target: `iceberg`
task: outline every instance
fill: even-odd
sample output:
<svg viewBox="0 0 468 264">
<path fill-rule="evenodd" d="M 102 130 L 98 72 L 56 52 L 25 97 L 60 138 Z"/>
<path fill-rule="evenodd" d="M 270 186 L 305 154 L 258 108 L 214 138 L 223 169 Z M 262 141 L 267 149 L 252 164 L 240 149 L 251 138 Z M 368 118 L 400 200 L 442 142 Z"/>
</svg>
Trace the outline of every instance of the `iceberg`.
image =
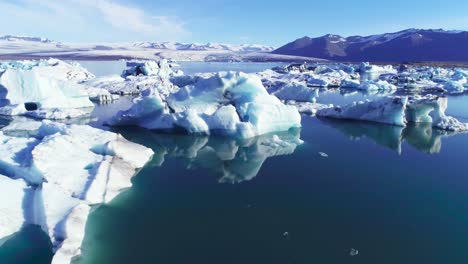
<svg viewBox="0 0 468 264">
<path fill-rule="evenodd" d="M 372 65 L 368 62 L 362 62 L 359 67 L 359 71 L 362 73 L 371 73 L 386 74 L 390 73 L 395 74 L 399 72 L 391 65 L 381 66 L 376 65 Z"/>
<path fill-rule="evenodd" d="M 468 124 L 460 122 L 460 121 L 453 117 L 445 115 L 445 112 L 448 106 L 448 97 L 443 97 L 428 95 L 423 97 L 419 96 L 412 97 L 408 102 L 406 113 L 406 118 L 408 122 L 421 123 L 431 123 L 435 127 L 443 130 L 456 131 L 464 131 L 468 130 Z"/>
<path fill-rule="evenodd" d="M 292 65 L 262 72 L 257 74 L 270 92 L 282 91 L 280 93 L 287 93 L 288 88 L 292 90 L 297 89 L 299 83 L 311 87 L 335 87 L 348 88 L 373 92 L 378 91 L 394 92 L 399 89 L 416 93 L 453 93 L 455 94 L 464 92 L 468 87 L 467 70 L 462 68 L 454 69 L 435 67 L 426 67 L 406 66 L 394 67 L 390 65 L 385 66 L 373 65 L 366 62 L 357 65 L 331 64 L 323 64 L 310 66 L 306 65 Z M 288 97 L 288 100 L 294 100 L 301 101 L 300 96 L 296 99 Z"/>
<path fill-rule="evenodd" d="M 270 93 L 282 100 L 291 100 L 305 102 L 313 102 L 318 95 L 318 89 L 314 88 L 308 87 L 302 83 L 297 81 L 293 81 L 288 83 L 278 90 Z"/>
<path fill-rule="evenodd" d="M 374 101 L 369 100 L 356 102 L 342 107 L 338 106 L 322 109 L 317 112 L 317 116 L 334 118 L 339 119 L 347 119 L 360 120 L 383 123 L 393 125 L 406 126 L 405 112 L 408 99 L 407 97 L 384 97 L 384 98 Z"/>
<path fill-rule="evenodd" d="M 348 79 L 341 81 L 340 87 L 345 88 L 350 88 L 359 90 L 372 91 L 393 91 L 398 90 L 396 86 L 383 80 L 374 81 L 370 80 L 365 80 L 361 82 L 358 80 Z"/>
<path fill-rule="evenodd" d="M 7 115 L 17 115 L 33 113 L 38 110 L 47 111 L 51 109 L 72 109 L 77 108 L 94 107 L 84 86 L 78 83 L 94 78 L 93 75 L 77 64 L 70 64 L 59 60 L 49 59 L 50 60 L 14 62 L 6 62 L 0 64 L 0 114 Z M 43 118 L 47 118 L 48 114 L 40 114 L 35 117 Z"/>
<path fill-rule="evenodd" d="M 447 97 L 442 97 L 430 95 L 424 96 L 415 96 L 411 97 L 405 96 L 401 97 L 397 96 L 389 96 L 373 101 L 368 100 L 356 102 L 342 107 L 339 106 L 326 108 L 317 111 L 318 116 L 340 119 L 361 120 L 382 123 L 391 125 L 406 126 L 408 122 L 417 123 L 430 123 L 433 127 L 450 131 L 464 131 L 468 130 L 468 124 L 461 122 L 455 118 L 445 114 L 448 103 Z"/>
<path fill-rule="evenodd" d="M 166 96 L 170 93 L 174 92 L 177 88 L 170 80 L 170 78 L 183 75 L 183 72 L 179 70 L 173 70 L 167 60 L 162 60 L 158 62 L 154 61 L 131 61 L 127 62 L 127 68 L 121 75 L 105 76 L 82 83 L 87 86 L 89 91 L 94 95 L 93 98 L 100 97 L 108 98 L 109 97 L 103 90 L 113 95 L 138 95 L 143 91 L 149 89 L 157 90 L 162 96 Z"/>
<path fill-rule="evenodd" d="M 115 117 L 110 120 L 109 124 L 114 126 L 123 125 L 135 125 L 152 130 L 179 129 L 189 133 L 233 135 L 246 138 L 277 131 L 283 131 L 296 127 L 300 127 L 301 118 L 297 110 L 292 106 L 285 105 L 276 97 L 269 94 L 257 76 L 250 74 L 230 72 L 222 72 L 208 76 L 197 76 L 190 78 L 184 76 L 174 80 L 176 84 L 186 84 L 175 92 L 169 94 L 165 99 L 157 90 L 150 88 L 142 92 L 141 96 L 135 99 L 132 107 L 128 110 L 119 112 Z"/>
<path fill-rule="evenodd" d="M 53 263 L 70 263 L 72 257 L 80 254 L 86 221 L 90 210 L 90 205 L 107 203 L 124 190 L 132 186 L 131 179 L 135 173 L 147 163 L 154 153 L 151 149 L 128 141 L 118 134 L 82 125 L 70 125 L 47 121 L 28 121 L 26 122 L 13 122 L 0 131 L 0 155 L 0 173 L 4 175 L 0 177 L 0 183 L 1 195 L 11 193 L 11 197 L 0 200 L 0 222 L 6 221 L 4 229 L 0 229 L 0 239 L 17 231 L 24 224 L 32 224 L 40 226 L 51 238 L 55 253 Z M 9 208 L 9 216 L 4 216 L 5 207 Z M 1 201 L 9 201 L 6 206 Z"/>
</svg>

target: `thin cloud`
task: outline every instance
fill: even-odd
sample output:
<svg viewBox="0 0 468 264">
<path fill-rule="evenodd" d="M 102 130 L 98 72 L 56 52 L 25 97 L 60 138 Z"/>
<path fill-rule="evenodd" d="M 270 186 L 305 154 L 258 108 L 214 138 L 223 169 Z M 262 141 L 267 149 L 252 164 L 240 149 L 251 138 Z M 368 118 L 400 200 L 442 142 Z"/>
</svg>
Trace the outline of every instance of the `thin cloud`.
<svg viewBox="0 0 468 264">
<path fill-rule="evenodd" d="M 58 0 L 20 0 L 12 1 L 6 0 L 6 2 L 0 3 L 0 10 L 4 10 L 0 22 L 7 21 L 19 16 L 25 19 L 10 24 L 9 32 L 16 28 L 23 30 L 28 26 L 31 27 L 30 31 L 37 29 L 40 33 L 44 32 L 61 33 L 68 30 L 70 34 L 84 34 L 98 36 L 110 36 L 112 32 L 115 37 L 119 37 L 119 35 L 132 32 L 136 34 L 131 38 L 147 39 L 172 40 L 177 40 L 191 35 L 185 28 L 185 24 L 180 18 L 172 16 L 156 16 L 137 6 L 130 6 L 109 0 L 70 0 L 66 1 Z M 102 39 L 96 39 L 96 41 L 102 41 Z M 120 35 L 123 39 L 125 36 Z"/>
</svg>

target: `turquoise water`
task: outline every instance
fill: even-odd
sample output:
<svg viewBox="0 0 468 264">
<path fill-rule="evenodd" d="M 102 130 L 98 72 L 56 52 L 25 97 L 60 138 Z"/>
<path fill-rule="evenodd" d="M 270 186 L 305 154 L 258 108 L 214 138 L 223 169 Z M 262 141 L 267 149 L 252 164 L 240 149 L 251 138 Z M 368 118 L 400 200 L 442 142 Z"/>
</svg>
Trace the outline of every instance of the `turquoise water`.
<svg viewBox="0 0 468 264">
<path fill-rule="evenodd" d="M 238 140 L 230 138 L 162 134 L 134 128 L 118 129 L 126 138 L 152 148 L 156 153 L 152 161 L 133 178 L 133 187 L 123 193 L 110 203 L 94 208 L 87 224 L 82 258 L 76 260 L 76 264 L 164 263 L 173 264 L 200 263 L 267 264 L 300 263 L 390 263 L 466 263 L 468 259 L 468 168 L 468 134 L 456 134 L 433 129 L 425 125 L 398 127 L 362 122 L 340 121 L 303 116 L 303 129 L 275 134 L 286 140 L 300 137 L 304 144 L 283 149 L 270 148 L 263 142 L 272 135 L 249 140 Z M 38 227 L 26 226 L 15 236 L 0 242 L 0 264 L 49 264 L 52 256 L 51 243 Z M 372 99 L 379 96 L 360 93 L 349 94 L 338 89 L 323 90 L 317 102 L 340 104 L 357 100 Z M 468 96 L 450 96 L 448 113 L 468 123 Z M 94 114 L 103 118 L 128 105 L 128 97 L 116 104 L 98 106 Z M 93 120 L 92 125 L 101 127 L 102 123 Z M 351 256 L 352 249 L 358 250 L 359 255 Z M 9 122 L 0 118 L 0 127 Z M 326 153 L 329 157 L 323 157 L 320 152 Z"/>
</svg>

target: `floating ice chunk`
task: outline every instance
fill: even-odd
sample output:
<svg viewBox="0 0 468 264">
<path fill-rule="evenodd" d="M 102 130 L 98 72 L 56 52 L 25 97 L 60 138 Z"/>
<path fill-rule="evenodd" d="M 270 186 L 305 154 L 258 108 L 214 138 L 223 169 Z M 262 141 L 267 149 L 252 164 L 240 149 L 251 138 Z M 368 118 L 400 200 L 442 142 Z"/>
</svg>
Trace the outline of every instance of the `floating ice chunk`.
<svg viewBox="0 0 468 264">
<path fill-rule="evenodd" d="M 183 78 L 183 82 L 188 85 L 180 88 L 177 92 L 169 94 L 165 101 L 157 90 L 148 90 L 138 98 L 134 100 L 134 104 L 130 109 L 120 112 L 110 121 L 110 125 L 137 125 L 149 129 L 168 129 L 181 128 L 190 133 L 208 134 L 213 133 L 235 135 L 246 138 L 275 131 L 281 131 L 300 126 L 300 115 L 294 107 L 285 105 L 276 97 L 268 94 L 258 77 L 243 73 L 224 72 L 204 77 L 199 77 L 191 79 Z"/>
<path fill-rule="evenodd" d="M 360 252 L 356 249 L 352 248 L 350 250 L 350 254 L 349 252 L 350 256 L 352 256 L 353 257 L 358 255 L 359 253 Z"/>
<path fill-rule="evenodd" d="M 171 93 L 176 91 L 178 87 L 175 86 L 170 80 L 171 77 L 179 76 L 183 73 L 181 71 L 172 71 L 165 59 L 159 62 L 152 61 L 136 62 L 128 62 L 127 65 L 131 68 L 123 72 L 121 76 L 108 76 L 95 79 L 84 83 L 85 85 L 96 89 L 93 94 L 98 93 L 102 98 L 100 90 L 107 90 L 110 94 L 125 95 L 138 95 L 146 90 L 157 90 L 163 99 Z"/>
<path fill-rule="evenodd" d="M 424 97 L 414 97 L 409 100 L 406 112 L 406 118 L 409 122 L 424 123 L 431 123 L 435 127 L 443 130 L 458 131 L 464 131 L 468 130 L 468 124 L 460 122 L 460 121 L 453 117 L 447 116 L 445 112 L 448 106 L 448 97 L 443 97 L 428 95 Z"/>
<path fill-rule="evenodd" d="M 329 155 L 323 152 L 319 152 L 319 155 L 322 157 L 326 157 L 324 158 L 329 157 Z"/>
<path fill-rule="evenodd" d="M 319 110 L 316 115 L 320 116 L 341 119 L 362 120 L 402 126 L 406 126 L 407 122 L 424 123 L 431 123 L 434 127 L 445 130 L 454 131 L 463 131 L 468 130 L 468 124 L 461 122 L 455 118 L 444 114 L 447 108 L 448 100 L 446 97 L 441 97 L 428 95 L 424 97 L 417 96 L 409 98 L 407 97 L 385 97 L 381 99 L 373 101 L 357 102 L 341 107 L 332 107 Z"/>
<path fill-rule="evenodd" d="M 365 101 L 355 102 L 349 105 L 341 107 L 340 106 L 319 110 L 317 113 L 318 116 L 342 119 L 349 119 L 370 121 L 383 123 L 387 124 L 405 126 L 406 122 L 405 115 L 406 106 L 408 99 L 407 97 L 386 97 L 375 101 Z"/>
<path fill-rule="evenodd" d="M 127 64 L 128 69 L 122 73 L 122 77 L 126 77 L 130 75 L 136 76 L 141 75 L 150 76 L 154 75 L 159 76 L 164 78 L 168 78 L 174 75 L 180 75 L 184 74 L 180 71 L 174 72 L 171 67 L 167 60 L 164 59 L 158 62 L 154 61 L 128 61 Z"/>
<path fill-rule="evenodd" d="M 381 74 L 390 73 L 396 74 L 399 72 L 391 65 L 381 66 L 375 65 L 371 65 L 371 64 L 367 62 L 362 62 L 359 69 L 361 73 L 377 73 Z"/>
<path fill-rule="evenodd" d="M 24 223 L 39 225 L 48 233 L 52 240 L 56 254 L 52 263 L 69 263 L 72 257 L 80 254 L 80 248 L 84 233 L 84 228 L 89 212 L 89 205 L 108 202 L 123 190 L 131 186 L 131 179 L 138 169 L 144 166 L 153 154 L 152 150 L 126 140 L 120 135 L 87 126 L 61 124 L 48 121 L 39 122 L 31 121 L 21 126 L 14 122 L 5 128 L 0 134 L 0 172 L 10 177 L 21 177 L 34 186 L 20 205 L 14 208 L 24 209 L 24 220 L 14 220 L 20 224 Z M 0 200 L 0 222 L 9 217 L 3 217 L 2 205 Z M 0 189 L 4 188 L 0 177 Z M 11 231 L 2 231 L 1 235 L 9 233 Z"/>
<path fill-rule="evenodd" d="M 94 76 L 78 65 L 70 64 L 57 60 L 49 60 L 47 61 L 33 61 L 2 63 L 0 67 L 4 67 L 4 71 L 0 75 L 0 101 L 3 101 L 1 107 L 7 109 L 1 109 L 0 113 L 7 115 L 19 115 L 31 110 L 43 109 L 64 108 L 68 109 L 72 108 L 93 107 L 88 95 L 83 85 L 76 83 L 94 78 Z M 34 108 L 28 110 L 28 106 Z"/>
<path fill-rule="evenodd" d="M 123 179 L 118 182 L 112 181 L 113 185 L 120 185 L 120 190 L 131 186 L 130 180 L 136 170 L 144 165 L 153 154 L 152 150 L 127 141 L 122 137 L 116 134 L 99 130 L 88 126 L 60 125 L 45 123 L 40 129 L 40 133 L 45 136 L 41 143 L 32 151 L 34 165 L 47 181 L 48 183 L 57 185 L 71 196 L 92 203 L 100 203 L 108 201 L 104 194 L 106 189 L 99 189 L 97 193 L 89 192 L 96 189 L 90 187 L 102 177 L 106 183 L 110 182 L 109 177 L 119 173 L 126 176 L 126 178 L 116 176 L 115 179 Z M 107 155 L 113 157 L 111 160 L 102 155 Z M 69 171 L 65 176 L 62 171 Z M 111 164 L 102 166 L 103 162 Z M 114 174 L 108 171 L 116 170 Z M 102 170 L 106 166 L 108 170 Z M 120 168 L 124 172 L 118 171 Z"/>
<path fill-rule="evenodd" d="M 106 89 L 96 87 L 92 87 L 86 84 L 85 88 L 89 96 L 90 100 L 96 102 L 100 103 L 107 102 L 111 102 L 115 100 L 119 99 L 120 96 L 117 94 L 112 94 Z"/>
<path fill-rule="evenodd" d="M 296 81 L 291 81 L 293 82 L 288 83 L 280 89 L 270 94 L 277 96 L 275 97 L 277 97 L 282 100 L 292 100 L 304 102 L 311 102 L 315 99 L 314 98 L 318 97 L 318 91 L 317 89 L 308 87 L 304 84 L 300 82 Z"/>
</svg>

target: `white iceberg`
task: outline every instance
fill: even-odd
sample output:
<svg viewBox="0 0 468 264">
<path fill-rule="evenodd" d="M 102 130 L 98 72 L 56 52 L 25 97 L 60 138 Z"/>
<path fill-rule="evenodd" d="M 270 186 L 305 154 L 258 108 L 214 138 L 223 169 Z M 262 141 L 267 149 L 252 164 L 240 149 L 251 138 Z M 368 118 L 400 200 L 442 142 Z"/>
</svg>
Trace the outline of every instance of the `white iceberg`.
<svg viewBox="0 0 468 264">
<path fill-rule="evenodd" d="M 376 65 L 372 65 L 368 62 L 362 62 L 359 67 L 359 71 L 362 73 L 368 73 L 386 74 L 391 73 L 395 74 L 399 72 L 391 65 L 380 66 Z"/>
<path fill-rule="evenodd" d="M 455 131 L 464 131 L 468 130 L 468 124 L 461 122 L 455 118 L 445 114 L 447 107 L 448 101 L 447 97 L 443 97 L 428 95 L 427 96 L 399 97 L 400 96 L 390 97 L 386 97 L 373 101 L 368 100 L 356 102 L 342 107 L 338 106 L 322 109 L 317 112 L 318 116 L 341 119 L 360 120 L 375 122 L 393 125 L 404 126 L 409 122 L 418 123 L 430 123 L 434 127 L 444 130 Z"/>
<path fill-rule="evenodd" d="M 120 76 L 116 75 L 97 78 L 83 83 L 84 85 L 89 86 L 88 91 L 95 96 L 91 98 L 109 97 L 110 96 L 102 92 L 105 91 L 113 95 L 138 95 L 143 91 L 149 89 L 157 90 L 160 95 L 164 97 L 178 89 L 170 80 L 171 77 L 183 75 L 182 71 L 173 71 L 166 59 L 159 62 L 151 61 L 131 61 L 127 62 L 128 69 L 123 72 Z"/>
<path fill-rule="evenodd" d="M 335 118 L 340 119 L 345 119 L 362 120 L 383 123 L 387 124 L 404 126 L 406 124 L 405 113 L 406 106 L 408 99 L 407 97 L 386 97 L 375 101 L 368 101 L 370 100 L 356 102 L 342 107 L 338 106 L 322 109 L 317 112 L 318 116 Z"/>
<path fill-rule="evenodd" d="M 282 87 L 278 90 L 270 93 L 282 100 L 292 100 L 304 102 L 310 102 L 314 101 L 317 96 L 318 98 L 318 89 L 309 87 L 303 83 L 297 81 L 293 81 L 288 83 Z"/>
<path fill-rule="evenodd" d="M 149 129 L 173 129 L 180 128 L 189 133 L 209 134 L 213 133 L 218 134 L 236 135 L 245 138 L 276 131 L 284 131 L 294 127 L 300 127 L 301 117 L 294 107 L 285 105 L 276 97 L 268 94 L 260 79 L 256 76 L 251 74 L 228 72 L 222 72 L 206 77 L 194 77 L 190 80 L 183 76 L 182 80 L 175 80 L 175 84 L 183 82 L 185 86 L 180 88 L 177 92 L 169 94 L 168 98 L 161 97 L 159 92 L 154 89 L 145 90 L 140 97 L 134 100 L 134 104 L 130 109 L 120 112 L 110 121 L 110 125 L 135 125 Z"/>
<path fill-rule="evenodd" d="M 443 97 L 428 95 L 423 97 L 419 96 L 412 97 L 408 102 L 406 113 L 406 118 L 408 122 L 423 123 L 432 123 L 433 127 L 435 127 L 443 130 L 456 131 L 464 131 L 468 130 L 468 124 L 460 122 L 460 121 L 453 117 L 445 115 L 445 112 L 448 106 L 448 97 Z"/>
<path fill-rule="evenodd" d="M 84 229 L 91 205 L 109 202 L 124 189 L 131 187 L 131 179 L 138 169 L 144 166 L 154 154 L 152 150 L 137 144 L 129 142 L 120 135 L 87 126 L 61 124 L 48 121 L 38 122 L 34 120 L 20 124 L 14 122 L 0 131 L 0 173 L 12 178 L 16 179 L 14 183 L 20 187 L 27 184 L 33 186 L 28 189 L 29 194 L 16 200 L 22 200 L 19 206 L 8 203 L 7 207 L 24 209 L 23 215 L 19 220 L 0 233 L 0 239 L 18 230 L 18 224 L 33 224 L 41 226 L 50 236 L 56 252 L 53 263 L 70 263 L 72 257 L 80 254 L 80 248 L 84 233 Z M 2 216 L 3 203 L 0 199 L 0 221 L 6 221 L 10 218 Z M 4 179 L 0 178 L 0 189 L 7 188 L 12 182 L 4 183 Z M 16 181 L 23 182 L 23 185 L 18 185 Z"/>
<path fill-rule="evenodd" d="M 14 62 L 0 63 L 0 114 L 13 115 L 26 114 L 30 111 L 32 112 L 39 109 L 46 111 L 50 109 L 72 109 L 77 108 L 94 107 L 84 86 L 77 83 L 94 78 L 93 75 L 77 64 L 70 64 L 59 60 L 49 59 L 50 60 Z M 47 115 L 42 114 L 37 117 L 47 117 Z"/>
</svg>

